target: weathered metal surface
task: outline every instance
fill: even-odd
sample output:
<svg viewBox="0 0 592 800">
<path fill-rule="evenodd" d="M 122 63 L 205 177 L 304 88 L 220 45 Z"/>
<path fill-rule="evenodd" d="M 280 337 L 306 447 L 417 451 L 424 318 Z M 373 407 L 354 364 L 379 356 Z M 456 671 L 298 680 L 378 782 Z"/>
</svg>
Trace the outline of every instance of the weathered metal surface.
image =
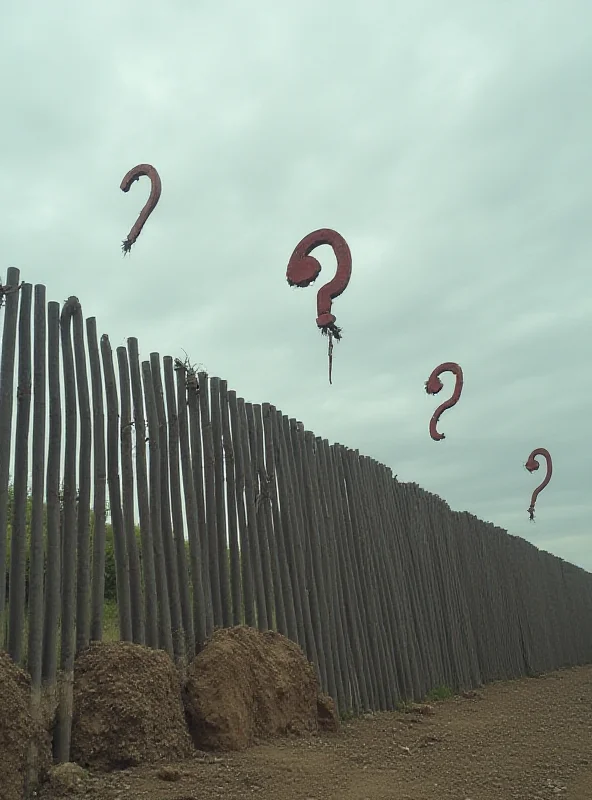
<svg viewBox="0 0 592 800">
<path fill-rule="evenodd" d="M 141 177 L 149 177 L 151 182 L 151 191 L 148 199 L 127 237 L 122 244 L 122 248 L 124 256 L 130 251 L 132 246 L 137 240 L 148 218 L 155 208 L 160 198 L 162 185 L 160 177 L 156 169 L 151 164 L 140 164 L 131 169 L 125 176 L 122 181 L 120 187 L 123 192 L 128 192 L 132 184 Z"/>
<path fill-rule="evenodd" d="M 332 229 L 320 229 L 309 234 L 300 241 L 289 260 L 286 276 L 289 285 L 305 288 L 315 281 L 321 272 L 321 266 L 318 260 L 309 254 L 317 247 L 328 243 L 333 248 L 337 261 L 337 270 L 333 279 L 320 288 L 317 294 L 317 325 L 323 333 L 329 336 L 329 380 L 331 384 L 333 339 L 339 340 L 343 337 L 341 330 L 336 324 L 336 317 L 331 313 L 332 303 L 347 287 L 351 276 L 352 266 L 351 252 L 347 243 L 341 235 Z"/>
<path fill-rule="evenodd" d="M 530 506 L 528 510 L 531 522 L 534 520 L 534 512 L 536 500 L 539 494 L 548 484 L 552 476 L 552 460 L 549 451 L 544 448 L 535 448 L 531 453 L 525 465 L 526 469 L 531 473 L 539 469 L 539 463 L 536 459 L 537 456 L 542 456 L 546 459 L 547 471 L 545 478 L 532 494 Z"/>
<path fill-rule="evenodd" d="M 451 372 L 455 375 L 456 379 L 455 389 L 451 398 L 441 404 L 435 411 L 431 419 L 429 428 L 431 438 L 435 441 L 439 441 L 445 439 L 445 434 L 437 432 L 437 424 L 442 413 L 446 410 L 454 406 L 458 401 L 462 392 L 464 379 L 461 367 L 456 362 L 444 362 L 434 369 L 425 385 L 426 391 L 429 394 L 436 395 L 442 390 L 443 386 L 439 376 L 445 372 Z"/>
<path fill-rule="evenodd" d="M 287 280 L 289 285 L 304 288 L 314 282 L 321 272 L 321 266 L 317 259 L 309 254 L 317 247 L 328 243 L 333 248 L 337 261 L 337 270 L 333 279 L 319 289 L 317 296 L 317 324 L 319 328 L 331 328 L 335 325 L 336 317 L 331 313 L 332 301 L 340 295 L 347 287 L 351 276 L 352 266 L 351 252 L 347 243 L 343 237 L 335 231 L 330 229 L 320 229 L 305 236 L 296 247 L 290 259 L 287 270 Z"/>
</svg>

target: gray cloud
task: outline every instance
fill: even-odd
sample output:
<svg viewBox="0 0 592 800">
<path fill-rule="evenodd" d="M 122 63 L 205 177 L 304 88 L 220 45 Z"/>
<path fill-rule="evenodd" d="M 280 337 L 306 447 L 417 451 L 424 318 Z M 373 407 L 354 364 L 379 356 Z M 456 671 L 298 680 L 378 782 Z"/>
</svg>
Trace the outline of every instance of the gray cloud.
<svg viewBox="0 0 592 800">
<path fill-rule="evenodd" d="M 160 8 L 137 2 L 43 6 L 8 3 L 0 36 L 3 124 L 0 130 L 4 266 L 18 266 L 27 280 L 45 283 L 53 300 L 76 294 L 115 346 L 136 335 L 143 353 L 189 354 L 251 401 L 270 401 L 320 434 L 367 453 L 447 500 L 591 570 L 589 539 L 590 425 L 586 402 L 592 387 L 587 361 L 592 315 L 588 213 L 591 183 L 588 154 L 592 131 L 589 34 L 592 10 L 584 0 L 536 6 L 521 0 L 501 9 L 499 3 L 301 2 L 297 4 L 218 2 L 175 3 Z M 299 239 L 318 227 L 335 227 L 349 242 L 355 263 L 349 288 L 333 305 L 345 335 L 334 351 L 334 386 L 328 387 L 326 345 L 316 329 L 316 290 L 331 277 L 335 262 L 328 247 L 315 251 L 324 267 L 316 287 L 289 290 L 284 280 L 287 261 Z M 447 439 L 436 445 L 428 436 L 428 420 L 441 397 L 427 397 L 422 386 L 434 366 L 449 359 L 462 363 L 466 384 L 461 402 L 440 420 Z M 152 162 L 163 178 L 163 197 L 128 259 L 118 249 L 150 191 L 145 178 L 124 195 L 118 185 L 131 165 Z M 534 446 L 547 446 L 554 458 L 554 479 L 538 500 L 536 525 L 525 512 L 542 470 L 530 476 L 521 466 Z M 454 379 L 446 375 L 442 398 L 452 389 Z"/>
</svg>

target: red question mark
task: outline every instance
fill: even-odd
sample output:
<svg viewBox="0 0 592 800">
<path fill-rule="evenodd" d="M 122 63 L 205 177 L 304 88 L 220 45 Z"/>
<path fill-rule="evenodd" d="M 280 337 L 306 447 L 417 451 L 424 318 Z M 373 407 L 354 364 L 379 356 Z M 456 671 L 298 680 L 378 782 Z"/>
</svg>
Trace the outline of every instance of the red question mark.
<svg viewBox="0 0 592 800">
<path fill-rule="evenodd" d="M 317 247 L 328 243 L 333 248 L 337 261 L 337 269 L 335 277 L 329 282 L 319 289 L 317 296 L 317 326 L 322 329 L 335 329 L 335 316 L 331 314 L 332 300 L 341 295 L 348 285 L 351 276 L 352 266 L 352 258 L 348 244 L 340 234 L 331 229 L 319 229 L 304 237 L 296 247 L 289 261 L 286 275 L 289 286 L 306 287 L 316 280 L 321 271 L 321 266 L 317 259 L 309 254 Z M 333 330 L 333 334 L 338 338 Z"/>
<path fill-rule="evenodd" d="M 448 371 L 453 373 L 456 377 L 456 383 L 454 392 L 450 399 L 441 404 L 434 413 L 430 421 L 430 436 L 435 441 L 439 441 L 445 439 L 445 434 L 437 432 L 437 424 L 442 413 L 446 410 L 454 406 L 459 400 L 463 386 L 463 373 L 461 368 L 456 362 L 445 362 L 434 369 L 425 385 L 426 393 L 434 395 L 442 391 L 443 385 L 439 376 L 443 373 Z"/>
<path fill-rule="evenodd" d="M 136 222 L 123 242 L 122 247 L 124 255 L 130 252 L 132 246 L 137 240 L 145 223 L 159 201 L 161 193 L 161 179 L 156 169 L 151 164 L 140 164 L 133 168 L 126 174 L 121 183 L 120 188 L 123 192 L 128 192 L 132 184 L 141 177 L 145 176 L 150 178 L 151 184 L 151 191 L 148 199 L 138 217 Z"/>
<path fill-rule="evenodd" d="M 317 259 L 309 254 L 317 247 L 328 243 L 333 248 L 337 261 L 337 269 L 334 278 L 319 289 L 317 296 L 317 325 L 323 334 L 329 334 L 329 380 L 331 384 L 333 338 L 339 341 L 342 337 L 341 329 L 335 325 L 336 317 L 331 313 L 332 303 L 347 287 L 351 276 L 352 266 L 352 258 L 348 244 L 340 234 L 331 229 L 320 229 L 309 234 L 301 240 L 292 253 L 287 269 L 286 277 L 289 285 L 304 288 L 314 282 L 321 272 L 321 266 Z"/>
<path fill-rule="evenodd" d="M 525 465 L 526 469 L 531 473 L 539 469 L 539 463 L 536 459 L 536 456 L 542 456 L 546 459 L 547 467 L 547 473 L 544 480 L 532 493 L 531 502 L 528 512 L 530 516 L 530 520 L 534 522 L 534 512 L 535 504 L 538 494 L 549 484 L 552 474 L 552 460 L 549 452 L 543 448 L 538 448 L 532 451 Z"/>
</svg>

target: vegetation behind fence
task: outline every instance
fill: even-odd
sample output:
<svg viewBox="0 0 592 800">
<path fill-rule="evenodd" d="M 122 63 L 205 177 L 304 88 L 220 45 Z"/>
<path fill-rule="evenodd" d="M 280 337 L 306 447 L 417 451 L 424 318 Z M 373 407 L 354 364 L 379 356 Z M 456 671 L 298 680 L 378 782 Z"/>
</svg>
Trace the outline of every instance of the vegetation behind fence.
<svg viewBox="0 0 592 800">
<path fill-rule="evenodd" d="M 165 649 L 178 663 L 196 654 L 215 627 L 244 624 L 264 630 L 273 628 L 300 644 L 317 669 L 320 684 L 342 711 L 393 709 L 401 700 L 422 698 L 435 687 L 466 688 L 496 679 L 509 678 L 592 661 L 592 575 L 466 513 L 452 512 L 444 501 L 412 484 L 399 483 L 389 468 L 346 447 L 315 436 L 270 404 L 248 404 L 220 379 L 197 373 L 191 364 L 154 353 L 142 361 L 135 338 L 114 352 L 106 334 L 98 338 L 95 318 L 84 319 L 78 298 L 46 303 L 45 286 L 18 285 L 19 271 L 8 270 L 0 371 L 0 566 L 0 645 L 31 674 L 34 704 L 43 684 L 61 686 L 54 745 L 58 760 L 68 760 L 75 653 L 102 637 L 106 571 L 112 546 L 121 639 Z"/>
</svg>

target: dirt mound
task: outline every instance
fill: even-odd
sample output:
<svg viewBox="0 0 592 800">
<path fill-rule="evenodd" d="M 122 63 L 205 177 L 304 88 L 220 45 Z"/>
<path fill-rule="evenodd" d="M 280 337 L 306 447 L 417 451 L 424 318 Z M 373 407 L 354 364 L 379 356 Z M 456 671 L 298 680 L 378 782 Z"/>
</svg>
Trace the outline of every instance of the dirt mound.
<svg viewBox="0 0 592 800">
<path fill-rule="evenodd" d="M 185 722 L 180 691 L 180 682 L 175 666 L 165 652 L 124 642 L 94 643 L 76 658 L 74 677 L 74 712 L 72 732 L 72 760 L 85 767 L 107 770 L 119 769 L 147 762 L 181 759 L 191 754 L 193 749 Z"/>
<path fill-rule="evenodd" d="M 317 729 L 317 703 L 318 685 L 314 668 L 297 644 L 272 630 L 262 633 L 251 628 L 240 626 L 215 631 L 203 649 L 188 667 L 184 695 L 186 712 L 194 742 L 199 749 L 241 750 L 260 739 L 283 734 Z"/>
<path fill-rule="evenodd" d="M 334 701 L 329 695 L 323 694 L 319 694 L 317 701 L 317 714 L 318 726 L 321 731 L 332 732 L 337 732 L 340 727 L 340 721 Z"/>
<path fill-rule="evenodd" d="M 28 676 L 12 660 L 6 652 L 0 651 L 0 768 L 1 784 L 0 793 L 4 800 L 22 800 L 24 789 L 28 748 L 35 734 L 35 725 L 30 713 L 30 686 Z"/>
</svg>

